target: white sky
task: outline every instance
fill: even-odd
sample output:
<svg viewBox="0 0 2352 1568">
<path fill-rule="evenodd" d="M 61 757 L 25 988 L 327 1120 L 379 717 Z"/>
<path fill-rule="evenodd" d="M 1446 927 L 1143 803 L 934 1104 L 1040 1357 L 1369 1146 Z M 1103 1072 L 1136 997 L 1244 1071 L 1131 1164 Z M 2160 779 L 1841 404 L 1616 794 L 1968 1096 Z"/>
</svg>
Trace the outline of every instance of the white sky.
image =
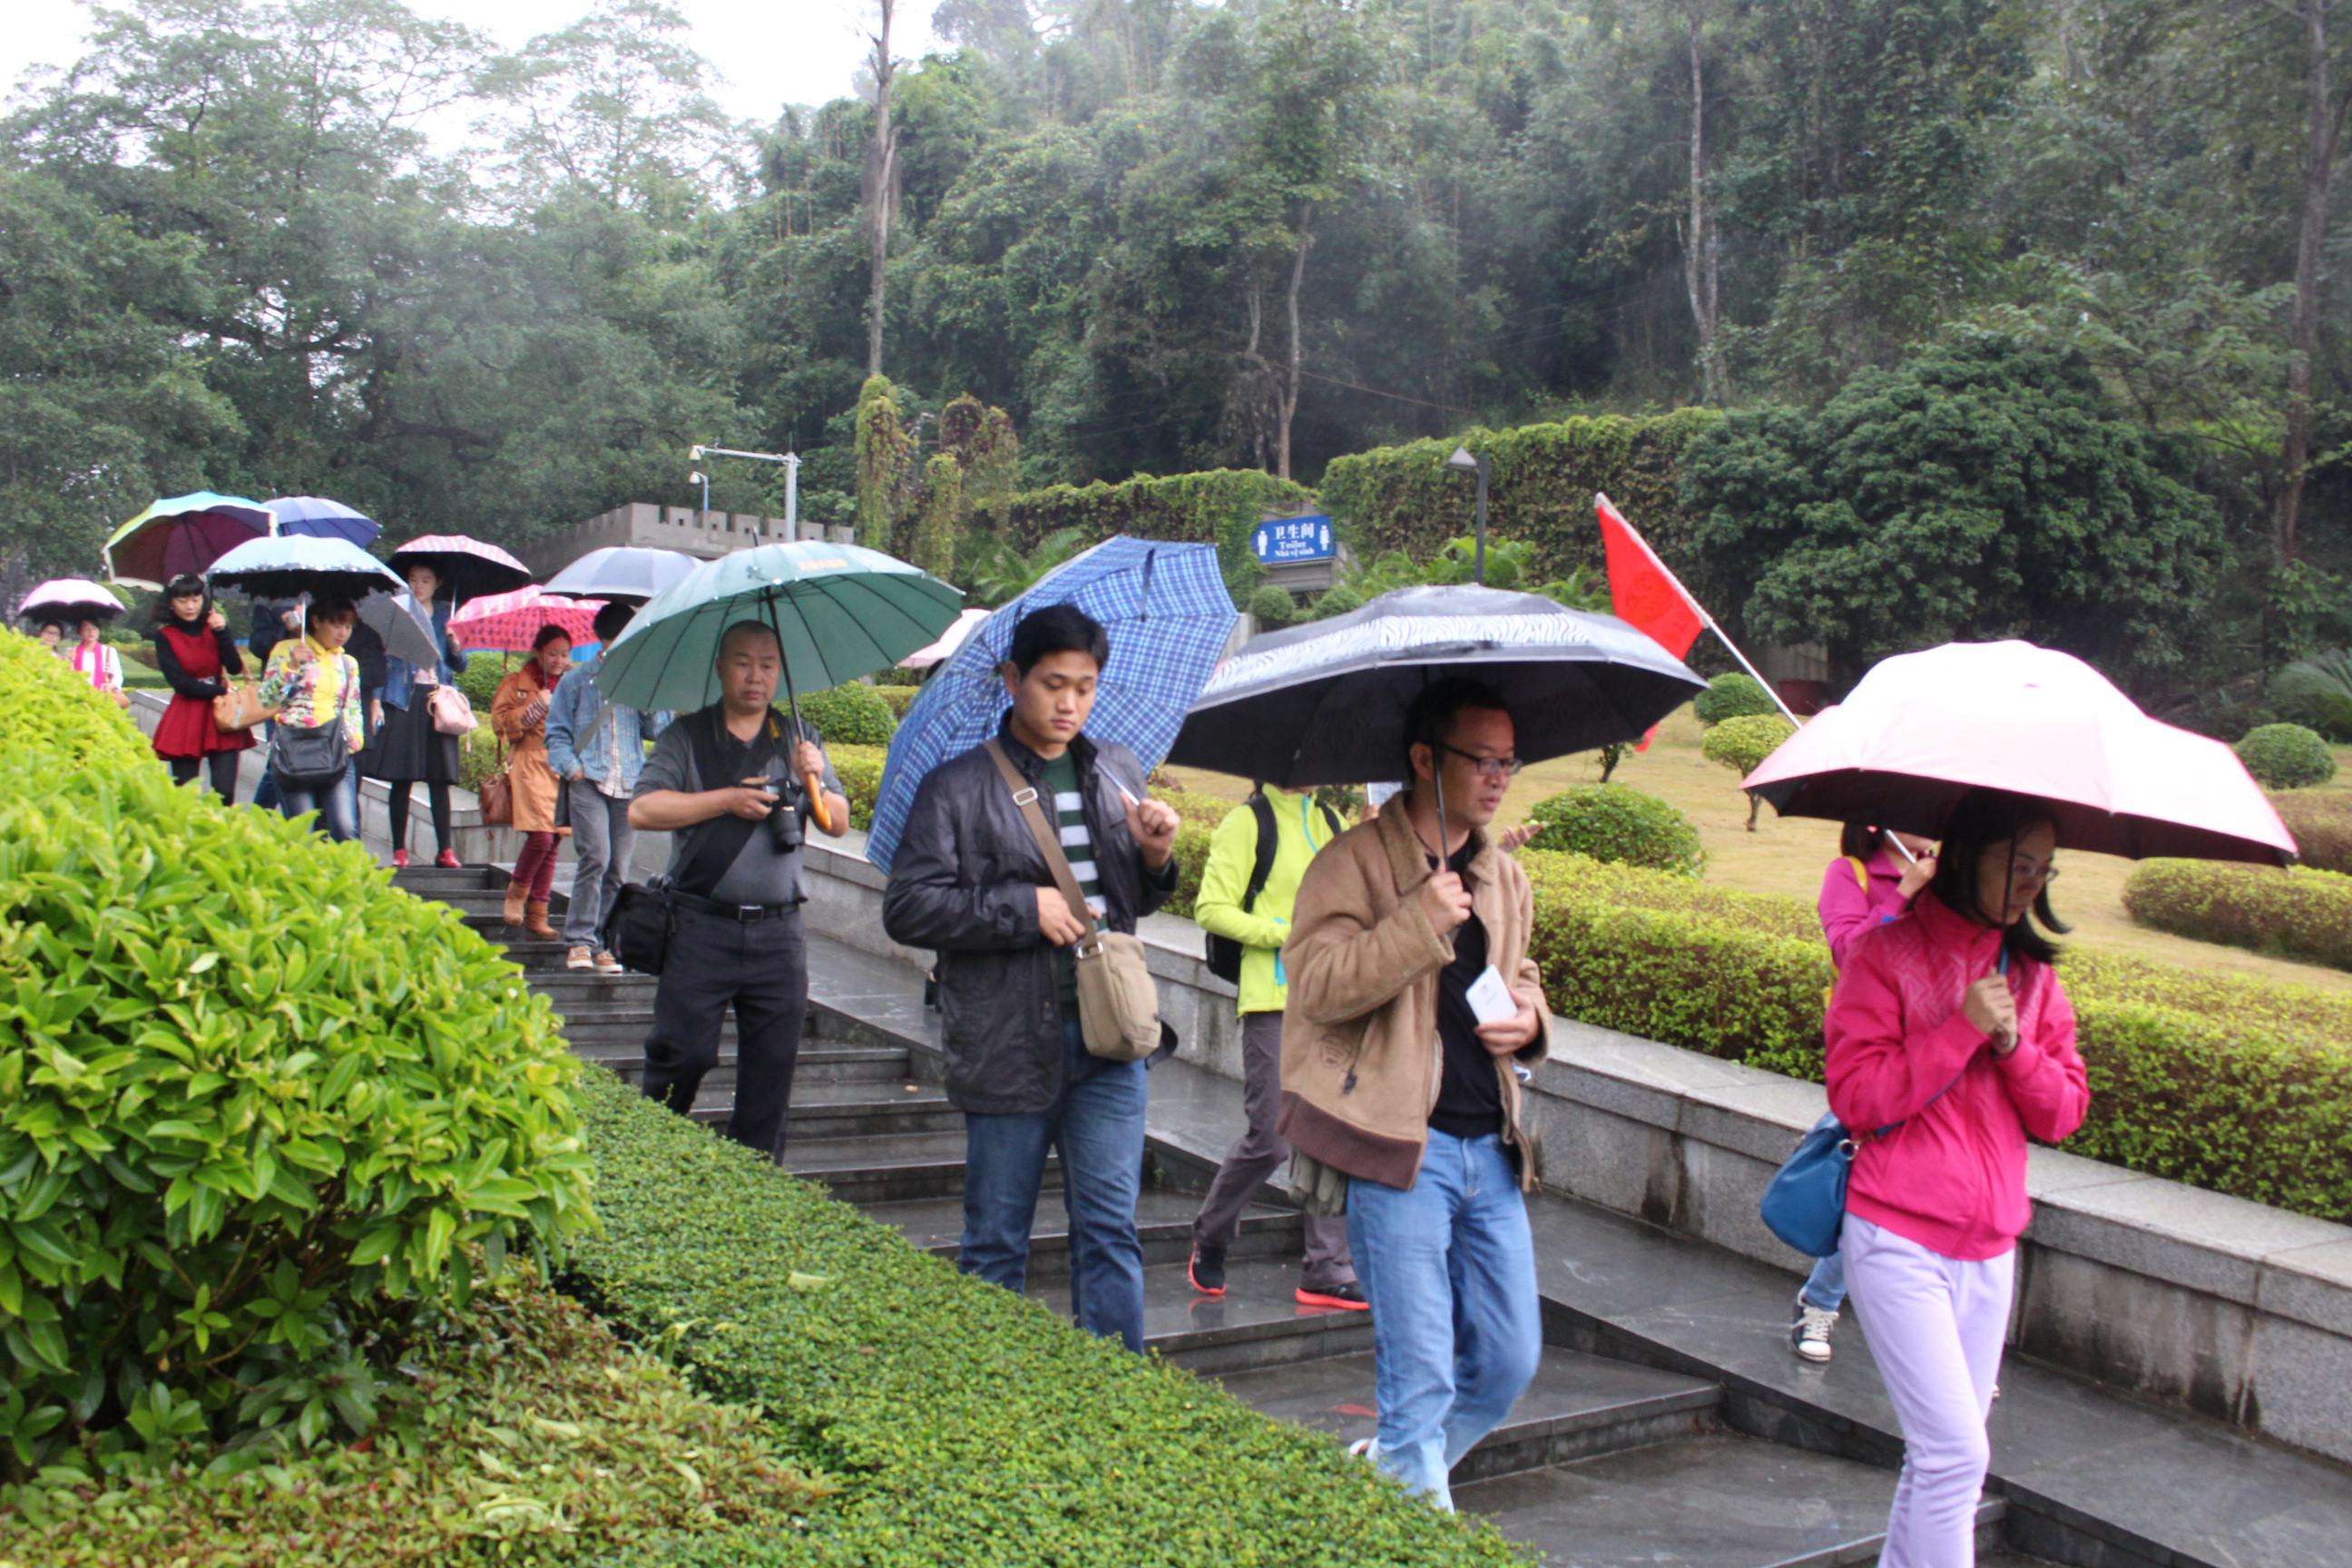
<svg viewBox="0 0 2352 1568">
<path fill-rule="evenodd" d="M 718 66 L 709 89 L 729 113 L 764 125 L 787 103 L 817 104 L 847 93 L 866 45 L 863 26 L 870 26 L 872 0 L 671 0 L 691 23 L 693 47 Z M 13 94 L 29 67 L 67 65 L 78 57 L 89 14 L 76 0 L 24 0 L 0 32 L 0 79 Z M 517 47 L 534 36 L 559 29 L 592 9 L 592 0 L 504 0 L 490 8 L 459 0 L 406 0 L 421 15 L 461 20 L 489 33 L 505 47 Z M 894 31 L 893 54 L 912 60 L 936 45 L 929 26 L 933 0 L 903 0 Z"/>
</svg>

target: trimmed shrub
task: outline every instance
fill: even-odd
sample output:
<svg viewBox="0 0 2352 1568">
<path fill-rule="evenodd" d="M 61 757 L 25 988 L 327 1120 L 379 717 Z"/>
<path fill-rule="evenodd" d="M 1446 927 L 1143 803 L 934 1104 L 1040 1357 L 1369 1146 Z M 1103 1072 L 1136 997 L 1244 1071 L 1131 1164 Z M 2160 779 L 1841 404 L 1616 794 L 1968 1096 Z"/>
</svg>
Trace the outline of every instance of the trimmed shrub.
<svg viewBox="0 0 2352 1568">
<path fill-rule="evenodd" d="M 2352 794 L 2289 791 L 2273 795 L 2272 803 L 2296 842 L 2304 866 L 2329 871 L 2352 874 Z"/>
<path fill-rule="evenodd" d="M 2257 782 L 2270 789 L 2284 790 L 2306 787 L 2329 782 L 2337 771 L 2334 752 L 2323 737 L 2298 724 L 2273 723 L 2252 730 L 2237 744 L 2235 751 Z"/>
<path fill-rule="evenodd" d="M 714 1405 L 648 1352 L 624 1346 L 580 1305 L 513 1274 L 493 1293 L 425 1325 L 409 1340 L 402 1360 L 410 1392 L 386 1422 L 386 1439 L 371 1445 L 325 1446 L 269 1473 L 188 1466 L 82 1498 L 28 1489 L 15 1514 L 0 1512 L 0 1561 L 72 1568 L 172 1563 L 177 1568 L 243 1568 L 260 1562 L 331 1565 L 429 1564 L 433 1568 L 526 1568 L 575 1563 L 657 1534 L 676 1541 L 737 1528 L 787 1537 L 831 1488 L 787 1466 L 757 1411 Z"/>
<path fill-rule="evenodd" d="M 1528 847 L 1534 849 L 1569 852 L 1599 861 L 1627 864 L 1696 879 L 1704 869 L 1706 855 L 1698 832 L 1684 815 L 1664 800 L 1623 784 L 1598 784 L 1575 786 L 1537 802 L 1528 812 L 1529 819 L 1544 825 Z"/>
<path fill-rule="evenodd" d="M 898 718 L 887 702 L 872 689 L 855 681 L 828 689 L 798 694 L 800 715 L 817 729 L 829 749 L 835 744 L 887 747 L 897 727 Z"/>
<path fill-rule="evenodd" d="M 2309 868 L 2288 871 L 2259 867 L 2180 859 L 2150 859 L 2137 865 L 2125 886 L 2125 907 L 2137 923 L 2171 933 L 2344 969 L 2352 969 L 2352 876 Z"/>
<path fill-rule="evenodd" d="M 1796 726 L 1776 711 L 1769 714 L 1748 714 L 1725 719 L 1707 731 L 1701 751 L 1706 760 L 1731 769 L 1742 779 L 1758 768 L 1769 755 L 1796 732 Z M 1748 795 L 1746 830 L 1754 833 L 1762 796 Z"/>
<path fill-rule="evenodd" d="M 569 1283 L 635 1337 L 667 1340 L 704 1389 L 761 1406 L 790 1451 L 841 1480 L 842 1491 L 797 1532 L 655 1542 L 621 1560 L 635 1564 L 793 1563 L 929 1568 L 937 1564 L 1252 1563 L 1510 1563 L 1520 1560 L 1490 1526 L 1413 1500 L 1322 1435 L 1261 1416 L 1196 1376 L 1073 1329 L 1053 1307 L 957 1273 L 950 1261 L 916 1252 L 895 1232 L 651 1102 L 600 1069 L 581 1086 L 604 1234 L 575 1250 Z"/>
<path fill-rule="evenodd" d="M 1245 606 L 1248 614 L 1255 617 L 1264 629 L 1278 629 L 1291 625 L 1300 617 L 1300 611 L 1297 602 L 1287 591 L 1270 584 L 1259 587 L 1251 595 Z"/>
<path fill-rule="evenodd" d="M 2304 986 L 2203 973 L 2072 948 L 2060 970 L 2074 1005 L 2094 1100 L 2087 1121 L 2064 1147 L 2142 1172 L 2334 1220 L 2352 1219 L 2352 998 Z M 1536 885 L 1534 954 L 1556 1014 L 1818 1081 L 1822 1078 L 1822 999 L 1833 975 L 1814 909 L 1801 899 L 1733 892 L 1669 874 L 1528 850 L 1521 856 Z"/>
<path fill-rule="evenodd" d="M 488 720 L 497 689 L 507 675 L 520 665 L 522 656 L 489 651 L 478 651 L 469 655 L 467 668 L 457 673 L 455 683 L 471 704 L 483 730 L 488 730 Z"/>
<path fill-rule="evenodd" d="M 302 1443 L 369 1426 L 376 1394 L 370 1337 L 445 1289 L 464 1297 L 479 1255 L 495 1269 L 512 1243 L 555 1246 L 586 1221 L 585 1167 L 567 1089 L 579 1073 L 546 1003 L 451 910 L 399 894 L 361 846 L 328 846 L 299 825 L 174 786 L 125 720 L 47 656 L 13 657 L 0 659 L 0 1206 L 8 1216 L 0 1259 L 8 1449 L 0 1468 L 17 1479 L 44 1464 L 121 1468 L 136 1452 L 271 1431 Z"/>
<path fill-rule="evenodd" d="M 903 721 L 915 698 L 919 694 L 919 687 L 909 684 L 880 684 L 869 689 L 891 710 L 894 721 Z"/>
<path fill-rule="evenodd" d="M 851 826 L 861 832 L 869 830 L 887 752 L 885 747 L 832 743 L 827 741 L 826 754 L 842 784 L 850 804 Z"/>
<path fill-rule="evenodd" d="M 1232 806 L 1232 803 L 1220 802 L 1214 819 L 1204 821 L 1188 815 L 1177 831 L 1173 852 L 1178 867 L 1179 885 L 1160 912 L 1185 919 L 1192 919 L 1215 825 Z"/>
<path fill-rule="evenodd" d="M 1731 719 L 1751 716 L 1784 717 L 1771 695 L 1761 683 L 1743 671 L 1731 671 L 1711 678 L 1706 689 L 1693 700 L 1693 711 L 1704 725 L 1714 726 Z"/>
</svg>

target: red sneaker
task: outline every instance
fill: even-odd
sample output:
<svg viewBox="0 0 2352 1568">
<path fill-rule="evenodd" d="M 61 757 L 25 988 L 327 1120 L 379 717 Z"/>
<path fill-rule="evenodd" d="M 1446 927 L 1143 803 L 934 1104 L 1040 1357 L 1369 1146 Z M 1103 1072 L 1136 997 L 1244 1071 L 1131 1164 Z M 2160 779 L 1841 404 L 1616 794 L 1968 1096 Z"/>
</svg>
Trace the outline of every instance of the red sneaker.
<svg viewBox="0 0 2352 1568">
<path fill-rule="evenodd" d="M 410 863 L 409 852 L 404 848 L 394 850 L 392 858 L 394 868 L 406 868 Z"/>
<path fill-rule="evenodd" d="M 444 848 L 436 857 L 435 865 L 438 868 L 455 869 L 461 868 L 461 862 L 452 850 Z"/>
</svg>

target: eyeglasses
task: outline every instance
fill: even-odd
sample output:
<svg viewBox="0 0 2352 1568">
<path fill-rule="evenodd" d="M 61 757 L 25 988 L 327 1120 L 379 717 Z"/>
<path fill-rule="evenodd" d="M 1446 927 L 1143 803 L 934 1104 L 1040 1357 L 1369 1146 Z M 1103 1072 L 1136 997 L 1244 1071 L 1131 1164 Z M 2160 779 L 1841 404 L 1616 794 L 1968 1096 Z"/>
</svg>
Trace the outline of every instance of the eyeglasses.
<svg viewBox="0 0 2352 1568">
<path fill-rule="evenodd" d="M 2021 858 L 2011 859 L 2009 869 L 2011 885 L 2036 884 L 2045 886 L 2058 878 L 2061 869 L 2053 863 L 2040 863 Z"/>
<path fill-rule="evenodd" d="M 1469 762 L 1478 777 L 1490 780 L 1516 775 L 1524 766 L 1522 760 L 1515 756 L 1491 757 L 1472 753 L 1441 742 L 1439 749 Z"/>
</svg>

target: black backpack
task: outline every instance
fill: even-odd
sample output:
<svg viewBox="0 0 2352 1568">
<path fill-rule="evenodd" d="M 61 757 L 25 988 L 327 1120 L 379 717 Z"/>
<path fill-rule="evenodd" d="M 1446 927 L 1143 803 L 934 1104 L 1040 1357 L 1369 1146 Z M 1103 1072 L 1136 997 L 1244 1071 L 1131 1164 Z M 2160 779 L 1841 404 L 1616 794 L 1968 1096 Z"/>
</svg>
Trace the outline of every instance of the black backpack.
<svg viewBox="0 0 2352 1568">
<path fill-rule="evenodd" d="M 1273 806 L 1262 792 L 1254 791 L 1245 804 L 1253 810 L 1256 837 L 1253 870 L 1240 908 L 1249 912 L 1267 882 L 1278 846 Z M 1207 936 L 1207 964 L 1212 973 L 1230 983 L 1238 984 L 1244 951 L 1241 943 L 1211 932 Z M 1319 806 L 1335 839 L 1344 829 L 1336 813 L 1327 805 Z"/>
</svg>

